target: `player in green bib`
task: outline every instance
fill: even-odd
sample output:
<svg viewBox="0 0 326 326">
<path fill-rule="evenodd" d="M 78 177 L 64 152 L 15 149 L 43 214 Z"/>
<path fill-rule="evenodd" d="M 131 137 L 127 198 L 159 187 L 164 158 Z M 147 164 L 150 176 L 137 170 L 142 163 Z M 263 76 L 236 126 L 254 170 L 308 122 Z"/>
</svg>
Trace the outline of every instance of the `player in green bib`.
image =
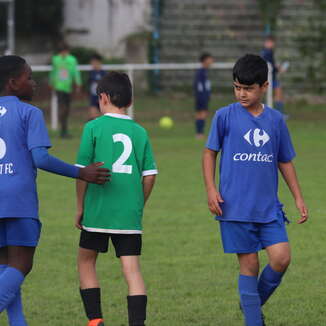
<svg viewBox="0 0 326 326">
<path fill-rule="evenodd" d="M 110 237 L 116 252 L 116 256 L 121 260 L 123 272 L 129 288 L 128 305 L 129 325 L 136 326 L 145 326 L 147 297 L 143 279 L 140 271 L 139 258 L 141 251 L 142 218 L 144 205 L 151 193 L 157 172 L 156 165 L 147 133 L 145 129 L 131 119 L 125 112 L 132 102 L 132 88 L 130 80 L 126 74 L 111 72 L 99 82 L 97 90 L 101 110 L 103 116 L 87 123 L 84 129 L 77 161 L 77 166 L 85 166 L 97 161 L 104 162 L 104 166 L 110 169 L 112 174 L 111 181 L 105 186 L 95 186 L 82 182 L 77 182 L 77 206 L 76 225 L 81 231 L 78 260 L 78 266 L 80 277 L 80 292 L 89 321 L 88 326 L 100 326 L 104 325 L 101 307 L 99 284 L 96 275 L 96 260 L 99 252 L 107 252 Z"/>
</svg>

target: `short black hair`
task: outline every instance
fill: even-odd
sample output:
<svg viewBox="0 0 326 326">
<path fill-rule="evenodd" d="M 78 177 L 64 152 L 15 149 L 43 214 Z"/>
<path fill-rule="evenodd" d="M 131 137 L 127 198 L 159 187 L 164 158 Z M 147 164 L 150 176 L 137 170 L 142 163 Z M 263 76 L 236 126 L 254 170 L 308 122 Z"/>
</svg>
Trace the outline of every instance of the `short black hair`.
<svg viewBox="0 0 326 326">
<path fill-rule="evenodd" d="M 251 54 L 247 54 L 239 59 L 236 63 L 233 69 L 233 80 L 245 85 L 252 85 L 256 83 L 262 86 L 268 79 L 268 66 L 265 60 L 261 57 L 257 55 Z"/>
<path fill-rule="evenodd" d="M 96 53 L 91 56 L 90 60 L 94 60 L 101 61 L 103 60 L 103 57 L 99 54 Z"/>
<path fill-rule="evenodd" d="M 201 63 L 205 61 L 207 58 L 213 58 L 213 57 L 210 53 L 206 52 L 205 52 L 201 54 L 199 58 L 199 60 Z"/>
<path fill-rule="evenodd" d="M 270 34 L 265 37 L 265 41 L 271 41 L 275 42 L 276 40 L 274 36 Z"/>
<path fill-rule="evenodd" d="M 6 55 L 0 57 L 0 92 L 2 92 L 10 78 L 15 78 L 19 76 L 23 71 L 26 61 L 21 57 L 13 55 Z"/>
<path fill-rule="evenodd" d="M 118 108 L 122 108 L 127 107 L 131 104 L 132 100 L 132 85 L 130 80 L 127 74 L 119 72 L 113 71 L 106 74 L 99 82 L 97 88 L 97 94 L 99 95 L 103 93 L 107 94 L 110 98 L 111 103 Z"/>
</svg>

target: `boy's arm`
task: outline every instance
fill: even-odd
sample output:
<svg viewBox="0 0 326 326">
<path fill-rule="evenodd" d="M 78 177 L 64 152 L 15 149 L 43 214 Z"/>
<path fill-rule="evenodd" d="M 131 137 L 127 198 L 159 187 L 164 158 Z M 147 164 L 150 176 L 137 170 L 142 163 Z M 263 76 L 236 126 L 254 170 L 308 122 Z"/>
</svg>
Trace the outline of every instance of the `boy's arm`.
<svg viewBox="0 0 326 326">
<path fill-rule="evenodd" d="M 296 204 L 297 207 L 301 215 L 301 217 L 298 221 L 299 225 L 307 221 L 308 219 L 308 210 L 305 204 L 303 197 L 297 177 L 295 168 L 291 160 L 288 162 L 279 162 L 279 169 L 292 194 L 295 200 Z"/>
<path fill-rule="evenodd" d="M 215 181 L 216 161 L 217 156 L 218 152 L 205 148 L 203 154 L 202 163 L 203 173 L 208 199 L 208 206 L 211 212 L 216 215 L 221 216 L 223 212 L 219 204 L 224 202 L 220 194 L 217 190 Z"/>
<path fill-rule="evenodd" d="M 36 147 L 31 150 L 33 160 L 35 167 L 39 168 L 48 172 L 68 177 L 74 178 L 78 178 L 84 180 L 88 182 L 99 184 L 103 184 L 109 180 L 110 175 L 108 169 L 99 168 L 104 164 L 102 163 L 94 163 L 87 166 L 83 168 L 72 165 L 64 162 L 50 155 L 46 147 Z"/>
<path fill-rule="evenodd" d="M 148 175 L 143 177 L 143 186 L 144 200 L 145 205 L 151 193 L 155 183 L 156 177 L 156 175 Z"/>
<path fill-rule="evenodd" d="M 82 225 L 81 224 L 83 215 L 84 199 L 86 191 L 88 185 L 87 182 L 80 180 L 76 180 L 76 196 L 77 202 L 76 204 L 77 208 L 77 212 L 75 218 L 75 225 L 78 229 L 82 229 Z"/>
</svg>

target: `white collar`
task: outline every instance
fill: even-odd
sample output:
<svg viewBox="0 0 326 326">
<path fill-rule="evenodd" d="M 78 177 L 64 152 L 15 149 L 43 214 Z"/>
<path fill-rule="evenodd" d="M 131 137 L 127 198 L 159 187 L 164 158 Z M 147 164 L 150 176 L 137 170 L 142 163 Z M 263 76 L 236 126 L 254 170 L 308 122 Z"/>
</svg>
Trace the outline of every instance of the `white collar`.
<svg viewBox="0 0 326 326">
<path fill-rule="evenodd" d="M 127 115 L 115 113 L 105 113 L 104 115 L 116 118 L 131 120 L 133 119 Z"/>
</svg>

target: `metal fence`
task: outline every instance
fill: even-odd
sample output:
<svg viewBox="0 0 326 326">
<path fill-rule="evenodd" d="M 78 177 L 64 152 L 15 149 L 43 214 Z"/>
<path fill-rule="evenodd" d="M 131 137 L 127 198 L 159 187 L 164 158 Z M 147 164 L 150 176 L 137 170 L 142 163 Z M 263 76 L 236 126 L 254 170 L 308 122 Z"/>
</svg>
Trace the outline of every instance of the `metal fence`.
<svg viewBox="0 0 326 326">
<path fill-rule="evenodd" d="M 201 67 L 200 63 L 162 63 L 158 64 L 123 64 L 103 65 L 103 69 L 109 71 L 125 71 L 129 76 L 132 83 L 134 79 L 134 71 L 147 71 L 151 70 L 155 72 L 162 70 L 193 70 L 197 69 Z M 58 129 L 58 102 L 56 92 L 53 91 L 51 98 L 51 127 L 54 131 Z M 269 64 L 269 73 L 268 77 L 269 83 L 269 87 L 267 93 L 266 102 L 268 106 L 273 107 L 273 98 L 272 75 L 272 68 Z M 214 63 L 211 67 L 211 69 L 227 70 L 231 70 L 235 63 Z M 38 65 L 36 66 L 32 66 L 33 71 L 42 72 L 51 72 L 51 65 Z M 92 69 L 91 65 L 79 65 L 78 67 L 81 72 L 93 70 Z M 129 108 L 128 113 L 132 118 L 135 112 L 135 107 L 133 106 Z"/>
</svg>

